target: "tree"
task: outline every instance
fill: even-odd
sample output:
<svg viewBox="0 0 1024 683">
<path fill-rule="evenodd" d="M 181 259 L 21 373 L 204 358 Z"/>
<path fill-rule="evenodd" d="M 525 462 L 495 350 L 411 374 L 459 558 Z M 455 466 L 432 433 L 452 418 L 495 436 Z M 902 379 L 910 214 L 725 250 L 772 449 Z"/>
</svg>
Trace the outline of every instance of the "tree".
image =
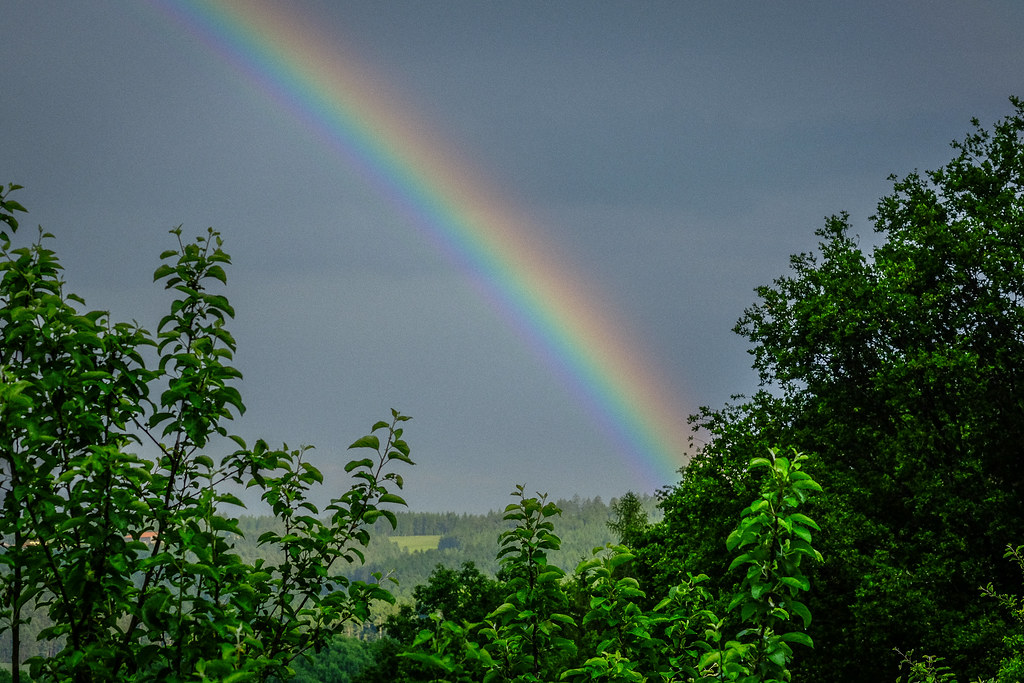
<svg viewBox="0 0 1024 683">
<path fill-rule="evenodd" d="M 612 502 L 611 508 L 615 518 L 607 522 L 608 528 L 618 535 L 620 544 L 631 546 L 639 539 L 649 526 L 648 516 L 638 496 L 632 491 L 628 491 L 618 500 Z"/>
<path fill-rule="evenodd" d="M 1020 460 L 1024 412 L 1024 102 L 1010 98 L 1015 111 L 986 132 L 975 120 L 973 133 L 952 145 L 956 156 L 939 170 L 893 178 L 893 193 L 880 201 L 873 220 L 876 247 L 866 252 L 845 214 L 830 217 L 819 231 L 819 252 L 791 257 L 791 274 L 757 289 L 759 301 L 744 312 L 735 330 L 751 342 L 754 365 L 766 390 L 744 403 L 701 414 L 697 423 L 731 445 L 751 449 L 763 435 L 815 455 L 817 472 L 827 492 L 819 504 L 825 558 L 812 608 L 823 616 L 811 629 L 817 646 L 799 680 L 893 680 L 899 670 L 893 647 L 917 649 L 943 657 L 954 669 L 972 677 L 996 669 L 1005 620 L 978 596 L 978 587 L 993 581 L 1001 592 L 1013 584 L 1012 572 L 1001 559 L 1005 545 L 1019 541 L 1024 521 L 1024 472 Z M 665 537 L 714 533 L 677 506 L 693 504 L 701 486 L 726 493 L 735 482 L 732 457 L 714 440 L 688 469 L 682 486 L 667 499 Z M 698 524 L 697 530 L 675 527 L 681 520 Z"/>
<path fill-rule="evenodd" d="M 473 561 L 465 561 L 458 570 L 438 564 L 431 573 L 426 583 L 416 586 L 413 592 L 414 605 L 402 605 L 397 614 L 390 615 L 385 622 L 384 631 L 387 636 L 406 644 L 411 643 L 420 630 L 426 626 L 433 614 L 457 623 L 481 621 L 497 603 L 502 596 L 502 584 L 481 573 Z"/>
<path fill-rule="evenodd" d="M 416 586 L 413 592 L 414 604 L 403 604 L 396 613 L 386 619 L 383 630 L 385 644 L 377 649 L 377 657 L 374 665 L 362 673 L 360 681 L 380 681 L 431 680 L 430 672 L 419 663 L 399 656 L 400 652 L 409 649 L 422 630 L 434 628 L 434 622 L 443 620 L 458 624 L 481 622 L 494 607 L 502 602 L 504 595 L 502 583 L 482 574 L 473 561 L 464 561 L 457 570 L 437 564 L 424 584 Z"/>
<path fill-rule="evenodd" d="M 370 540 L 367 526 L 382 516 L 395 523 L 388 505 L 401 505 L 402 477 L 389 469 L 398 462 L 412 463 L 400 426 L 408 418 L 396 412 L 351 447 L 375 451 L 348 464 L 354 484 L 320 511 L 308 499 L 309 490 L 323 481 L 320 472 L 304 459 L 308 449 L 272 448 L 260 439 L 252 445 L 227 431 L 227 423 L 244 409 L 232 360 L 236 343 L 225 325 L 234 313 L 226 297 L 211 290 L 224 285 L 229 258 L 213 228 L 190 244 L 174 229 L 178 247 L 164 252 L 155 275 L 175 297 L 153 334 L 135 324 L 113 323 L 106 312 L 82 310 L 86 302 L 65 290 L 56 253 L 44 246 L 52 236 L 42 232 L 31 245 L 15 246 L 16 215 L 25 209 L 8 195 L 19 187 L 10 184 L 0 198 L 0 336 L 0 488 L 4 550 L 0 557 L 3 603 L 0 628 L 12 631 L 15 665 L 27 609 L 43 609 L 50 623 L 37 636 L 54 644 L 56 656 L 31 661 L 33 679 L 74 681 L 264 679 L 289 674 L 288 662 L 300 653 L 325 643 L 342 622 L 366 618 L 371 601 L 392 599 L 379 583 L 350 581 L 343 573 Z M 254 488 L 279 521 L 281 530 L 264 533 L 258 543 L 275 548 L 276 561 L 244 561 L 232 549 L 241 532 L 238 518 L 229 512 L 243 506 L 224 486 Z"/>
</svg>

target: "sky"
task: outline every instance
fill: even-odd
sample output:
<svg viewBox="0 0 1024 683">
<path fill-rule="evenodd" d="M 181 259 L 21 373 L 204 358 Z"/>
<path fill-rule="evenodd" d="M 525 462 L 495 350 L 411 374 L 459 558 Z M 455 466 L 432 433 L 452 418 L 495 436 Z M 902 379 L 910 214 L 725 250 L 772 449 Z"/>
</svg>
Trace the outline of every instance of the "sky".
<svg viewBox="0 0 1024 683">
<path fill-rule="evenodd" d="M 746 341 L 730 331 L 759 286 L 787 273 L 789 255 L 812 250 L 825 217 L 846 210 L 867 245 L 872 238 L 869 217 L 892 183 L 886 177 L 941 166 L 975 117 L 988 126 L 1010 112 L 1009 95 L 1024 95 L 1024 4 L 1011 0 L 873 2 L 297 2 L 202 3 L 170 0 L 73 3 L 0 1 L 0 182 L 24 185 L 14 196 L 30 210 L 21 223 L 28 238 L 37 224 L 54 234 L 68 284 L 91 307 L 154 329 L 169 297 L 151 278 L 161 251 L 176 246 L 168 230 L 180 224 L 187 237 L 218 229 L 232 258 L 228 287 L 246 412 L 232 428 L 248 440 L 315 445 L 312 461 L 325 472 L 325 495 L 344 491 L 347 446 L 395 408 L 412 417 L 404 433 L 418 465 L 402 472 L 411 510 L 481 512 L 504 507 L 515 484 L 559 498 L 648 493 L 675 482 L 688 454 L 686 415 L 758 389 Z"/>
</svg>

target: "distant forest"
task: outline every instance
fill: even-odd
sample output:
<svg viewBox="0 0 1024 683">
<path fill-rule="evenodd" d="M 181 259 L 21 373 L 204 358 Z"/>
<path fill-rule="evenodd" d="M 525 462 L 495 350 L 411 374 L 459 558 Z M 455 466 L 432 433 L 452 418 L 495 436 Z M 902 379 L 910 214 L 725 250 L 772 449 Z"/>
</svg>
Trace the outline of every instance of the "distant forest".
<svg viewBox="0 0 1024 683">
<path fill-rule="evenodd" d="M 371 541 L 365 551 L 366 565 L 353 565 L 347 573 L 352 580 L 372 581 L 375 573 L 397 579 L 398 585 L 388 582 L 386 586 L 400 603 L 409 601 L 416 586 L 425 583 L 432 570 L 439 565 L 453 569 L 468 561 L 473 562 L 480 571 L 492 577 L 496 575 L 499 567 L 495 549 L 499 534 L 512 526 L 503 518 L 503 512 L 493 510 L 485 514 L 418 512 L 396 512 L 397 526 L 393 531 L 389 522 L 380 518 L 371 530 Z M 607 524 L 615 518 L 612 506 L 619 499 L 583 498 L 576 496 L 571 499 L 553 501 L 563 511 L 558 523 L 561 549 L 550 553 L 551 563 L 563 566 L 573 566 L 590 555 L 594 549 L 619 540 Z M 261 533 L 273 527 L 274 519 L 270 517 L 243 517 L 241 526 L 246 538 L 238 543 L 238 552 L 246 559 L 263 556 L 255 541 Z M 405 536 L 441 536 L 438 550 L 405 551 L 391 539 Z M 659 520 L 662 514 L 657 507 L 657 497 L 649 495 L 637 495 L 652 522 Z"/>
</svg>

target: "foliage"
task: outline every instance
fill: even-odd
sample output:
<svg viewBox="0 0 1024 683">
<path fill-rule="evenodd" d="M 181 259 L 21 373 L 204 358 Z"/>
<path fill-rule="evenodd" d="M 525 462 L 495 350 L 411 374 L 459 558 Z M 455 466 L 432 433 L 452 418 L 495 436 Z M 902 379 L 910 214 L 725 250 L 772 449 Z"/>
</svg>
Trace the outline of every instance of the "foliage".
<svg viewBox="0 0 1024 683">
<path fill-rule="evenodd" d="M 990 583 L 981 590 L 987 596 L 994 599 L 1005 609 L 1010 613 L 1012 619 L 1016 626 L 1004 635 L 1003 642 L 1007 655 L 1001 660 L 996 679 L 1001 683 L 1008 683 L 1024 680 L 1024 596 L 997 593 L 992 583 Z M 1024 546 L 1008 546 L 1004 557 L 1013 561 L 1024 576 Z"/>
<path fill-rule="evenodd" d="M 704 409 L 696 424 L 712 437 L 665 500 L 665 524 L 651 532 L 653 551 L 640 559 L 663 585 L 690 564 L 709 559 L 712 578 L 723 557 L 706 539 L 722 532 L 724 510 L 735 508 L 743 483 L 735 474 L 742 460 L 767 443 L 789 443 L 813 457 L 826 493 L 812 508 L 825 530 L 820 547 L 827 560 L 815 573 L 818 589 L 808 603 L 813 613 L 826 615 L 809 628 L 818 646 L 795 675 L 800 680 L 861 680 L 896 679 L 899 663 L 894 647 L 934 653 L 963 675 L 978 677 L 997 668 L 1007 624 L 1003 616 L 977 597 L 977 587 L 991 582 L 1003 593 L 1016 581 L 1000 558 L 1006 543 L 1015 540 L 1024 521 L 1024 472 L 1019 463 L 1024 417 L 1024 102 L 1012 97 L 1014 112 L 987 131 L 978 126 L 963 141 L 953 143 L 955 157 L 939 170 L 893 178 L 893 192 L 878 203 L 870 252 L 863 246 L 845 213 L 829 218 L 818 232 L 819 250 L 791 257 L 791 273 L 757 289 L 758 301 L 744 312 L 735 330 L 748 339 L 764 391 L 718 411 Z"/>
<path fill-rule="evenodd" d="M 424 667 L 406 674 L 406 680 L 483 681 L 689 681 L 738 681 L 746 683 L 789 680 L 793 643 L 810 647 L 813 643 L 804 631 L 811 615 L 799 596 L 811 588 L 803 569 L 803 559 L 822 560 L 811 544 L 816 522 L 796 509 L 821 487 L 802 470 L 806 457 L 797 453 L 785 457 L 772 449 L 766 457 L 753 458 L 748 471 L 767 468 L 758 499 L 747 507 L 727 544 L 736 555 L 732 568 L 743 573 L 739 592 L 727 596 L 740 628 L 733 639 L 725 638 L 727 622 L 716 614 L 704 575 L 692 576 L 672 589 L 653 609 L 644 609 L 646 594 L 637 579 L 621 571 L 635 559 L 629 548 L 619 545 L 596 550 L 593 557 L 580 563 L 572 577 L 547 562 L 546 552 L 558 546 L 553 520 L 560 511 L 543 497 L 526 499 L 520 486 L 514 494 L 519 500 L 507 508 L 506 516 L 517 525 L 499 537 L 507 598 L 479 623 L 456 623 L 435 612 L 430 625 L 415 636 L 402 656 Z"/>
<path fill-rule="evenodd" d="M 706 428 L 718 436 L 698 451 L 682 471 L 682 479 L 676 486 L 663 492 L 660 504 L 665 516 L 661 522 L 650 527 L 636 544 L 637 563 L 634 570 L 639 578 L 657 592 L 662 593 L 686 580 L 688 576 L 704 574 L 708 577 L 708 586 L 714 594 L 733 593 L 739 580 L 728 569 L 733 557 L 721 540 L 729 535 L 748 501 L 758 496 L 758 481 L 746 475 L 746 467 L 752 458 L 762 456 L 775 442 L 775 434 L 755 419 L 749 419 L 738 411 L 724 410 L 720 416 L 705 409 Z M 724 611 L 728 602 L 716 607 Z"/>
<path fill-rule="evenodd" d="M 1003 659 L 994 677 L 983 679 L 976 679 L 971 683 L 1015 683 L 1024 679 L 1024 620 L 1024 597 L 1017 595 L 997 594 L 991 583 L 981 589 L 982 594 L 995 600 L 1011 614 L 1013 620 L 1017 622 L 1016 628 L 1004 635 L 1003 640 L 1009 655 Z M 893 651 L 900 657 L 900 670 L 907 669 L 906 683 L 956 683 L 957 677 L 951 668 L 945 665 L 942 657 L 933 655 L 915 656 L 913 649 L 904 653 L 897 648 Z M 1012 560 L 1024 573 L 1024 546 L 1014 547 L 1008 545 L 1005 557 Z M 897 683 L 905 681 L 902 676 L 897 679 Z"/>
<path fill-rule="evenodd" d="M 941 658 L 933 656 L 925 656 L 919 659 L 915 658 L 912 650 L 906 653 L 902 653 L 899 649 L 895 649 L 896 654 L 900 656 L 900 669 L 906 668 L 908 672 L 906 683 L 955 683 L 955 677 L 948 667 L 941 665 Z M 897 683 L 904 683 L 902 677 L 897 677 Z"/>
<path fill-rule="evenodd" d="M 739 590 L 730 603 L 730 610 L 739 608 L 741 621 L 752 625 L 737 636 L 748 643 L 757 680 L 786 680 L 787 663 L 794 657 L 790 643 L 812 646 L 812 640 L 801 630 L 790 630 L 787 623 L 799 617 L 805 630 L 811 622 L 810 610 L 799 600 L 801 591 L 810 591 L 810 583 L 801 566 L 803 558 L 810 557 L 820 562 L 824 558 L 812 547 L 812 530 L 821 530 L 811 518 L 798 511 L 810 492 L 821 492 L 821 487 L 800 468 L 806 457 L 797 454 L 791 459 L 776 456 L 775 451 L 770 451 L 771 459 L 757 457 L 751 461 L 750 469 L 765 468 L 769 470 L 761 497 L 747 508 L 738 527 L 729 537 L 726 545 L 731 550 L 746 550 L 734 559 L 730 568 L 747 569 Z"/>
<path fill-rule="evenodd" d="M 466 561 L 456 570 L 438 564 L 425 582 L 413 590 L 414 604 L 402 604 L 397 613 L 389 615 L 383 625 L 384 641 L 394 643 L 412 643 L 421 631 L 435 629 L 444 621 L 456 625 L 480 622 L 504 597 L 504 585 L 480 572 L 472 561 Z M 361 680 L 391 683 L 397 680 L 415 680 L 423 675 L 423 667 L 407 658 L 400 658 L 398 647 L 381 647 L 378 652 L 376 662 L 363 673 Z"/>
<path fill-rule="evenodd" d="M 614 515 L 614 519 L 607 522 L 608 528 L 618 535 L 619 542 L 624 545 L 632 546 L 640 539 L 649 526 L 648 516 L 639 497 L 632 491 L 628 491 L 622 498 L 612 503 L 612 511 Z"/>
<path fill-rule="evenodd" d="M 503 596 L 504 585 L 482 574 L 473 562 L 467 561 L 457 570 L 437 565 L 426 583 L 416 587 L 413 593 L 415 607 L 388 619 L 385 625 L 386 633 L 400 640 L 410 640 L 423 626 L 430 615 L 439 614 L 441 618 L 459 623 L 481 621 L 493 608 Z"/>
<path fill-rule="evenodd" d="M 366 671 L 373 667 L 382 649 L 379 641 L 373 642 L 350 637 L 335 636 L 319 652 L 312 656 L 306 655 L 297 658 L 293 664 L 295 675 L 289 679 L 289 683 L 353 683 Z"/>
<path fill-rule="evenodd" d="M 31 661 L 32 677 L 42 680 L 263 680 L 270 675 L 286 676 L 294 656 L 328 641 L 339 624 L 368 616 L 371 601 L 392 599 L 376 582 L 350 581 L 343 572 L 369 542 L 368 526 L 379 518 L 396 521 L 389 505 L 401 505 L 402 476 L 390 470 L 396 462 L 412 463 L 400 424 L 409 419 L 397 412 L 351 446 L 373 452 L 347 464 L 354 483 L 321 512 L 307 499 L 311 488 L 322 483 L 322 474 L 304 459 L 307 449 L 272 448 L 259 439 L 251 447 L 225 425 L 244 410 L 232 361 L 236 344 L 226 325 L 234 310 L 216 287 L 225 284 L 229 259 L 215 230 L 186 243 L 176 227 L 177 248 L 165 251 L 154 277 L 175 295 L 154 336 L 136 324 L 115 323 L 102 311 L 83 311 L 84 300 L 65 291 L 56 254 L 46 247 L 47 233 L 26 247 L 13 244 L 21 206 L 7 196 L 16 186 L 0 194 L 0 333 L 0 472 L 3 608 L 0 628 L 12 631 L 16 662 L 27 612 L 42 609 L 51 623 L 37 637 L 54 645 L 55 655 Z M 272 550 L 273 560 L 243 561 L 233 548 L 241 532 L 238 517 L 226 512 L 243 504 L 225 486 L 253 489 L 271 508 L 281 528 L 264 533 L 258 541 Z M 218 464 L 211 452 L 226 450 Z"/>
<path fill-rule="evenodd" d="M 498 663 L 498 680 L 536 681 L 550 679 L 555 672 L 561 671 L 565 654 L 572 654 L 576 645 L 560 633 L 565 625 L 574 623 L 564 612 L 569 603 L 558 583 L 565 575 L 565 571 L 547 562 L 547 552 L 559 549 L 560 539 L 554 533 L 554 524 L 551 518 L 562 513 L 556 506 L 546 501 L 546 497 L 526 498 L 522 486 L 517 486 L 513 495 L 520 501 L 507 506 L 504 518 L 517 526 L 500 534 L 498 555 L 506 582 L 506 600 L 488 615 L 481 633 L 488 639 L 493 659 Z"/>
</svg>

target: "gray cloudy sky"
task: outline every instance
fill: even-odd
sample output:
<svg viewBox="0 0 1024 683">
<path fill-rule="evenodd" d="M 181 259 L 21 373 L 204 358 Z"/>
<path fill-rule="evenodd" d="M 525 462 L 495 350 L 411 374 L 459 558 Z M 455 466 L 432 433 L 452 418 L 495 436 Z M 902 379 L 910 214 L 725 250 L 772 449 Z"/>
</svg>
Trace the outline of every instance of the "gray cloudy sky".
<svg viewBox="0 0 1024 683">
<path fill-rule="evenodd" d="M 950 158 L 949 141 L 967 133 L 971 116 L 988 125 L 1009 112 L 1009 95 L 1024 95 L 1024 3 L 1008 0 L 966 3 L 930 0 L 901 2 L 289 2 L 296 16 L 330 35 L 446 147 L 482 174 L 503 200 L 533 221 L 552 254 L 583 274 L 595 300 L 619 319 L 685 406 L 715 405 L 756 388 L 743 341 L 729 331 L 758 286 L 784 273 L 791 253 L 810 250 L 825 215 L 847 210 L 865 235 L 876 200 L 888 190 L 887 174 L 935 167 Z M 612 496 L 664 486 L 613 446 L 568 389 L 467 278 L 308 124 L 165 11 L 170 2 L 0 2 L 0 181 L 25 185 L 16 197 L 31 210 L 23 225 L 53 231 L 70 286 L 94 306 L 154 327 L 167 297 L 150 283 L 159 252 L 172 246 L 167 230 L 180 223 L 191 236 L 211 225 L 222 232 L 235 262 L 229 276 L 247 411 L 236 431 L 278 442 L 315 444 L 330 487 L 340 488 L 344 448 L 393 406 L 415 417 L 406 431 L 419 465 L 404 474 L 413 509 L 475 511 L 504 507 L 515 483 L 560 496 Z"/>
</svg>

